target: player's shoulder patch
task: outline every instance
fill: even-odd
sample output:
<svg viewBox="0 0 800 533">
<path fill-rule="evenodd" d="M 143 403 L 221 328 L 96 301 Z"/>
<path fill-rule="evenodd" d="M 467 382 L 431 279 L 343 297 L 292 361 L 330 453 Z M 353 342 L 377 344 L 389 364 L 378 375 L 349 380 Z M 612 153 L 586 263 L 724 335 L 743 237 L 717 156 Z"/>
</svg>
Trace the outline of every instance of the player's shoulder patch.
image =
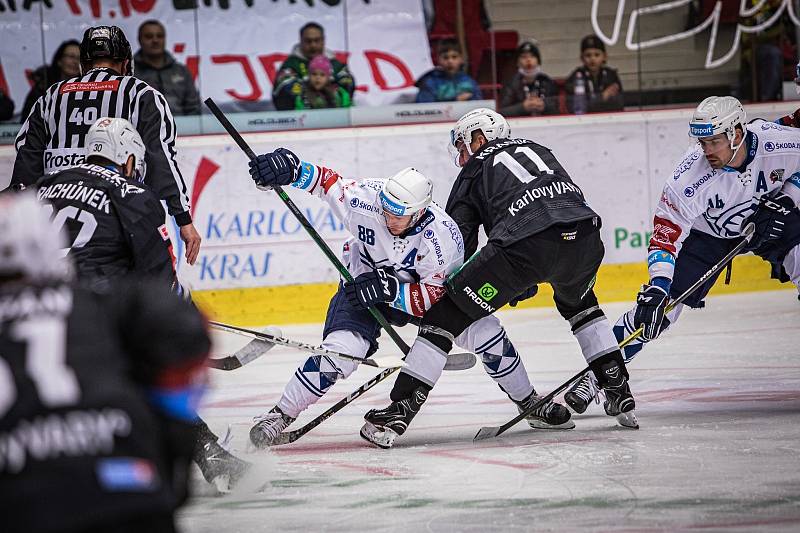
<svg viewBox="0 0 800 533">
<path fill-rule="evenodd" d="M 699 146 L 695 146 L 686 153 L 680 163 L 676 167 L 672 175 L 672 179 L 676 181 L 680 179 L 684 174 L 689 172 L 696 166 L 702 166 L 705 159 L 703 156 L 702 150 Z"/>
<path fill-rule="evenodd" d="M 758 131 L 758 141 L 755 145 L 757 152 L 761 155 L 800 155 L 800 129 L 782 126 L 771 122 L 761 121 L 759 123 L 751 124 L 748 129 L 755 135 Z"/>
</svg>

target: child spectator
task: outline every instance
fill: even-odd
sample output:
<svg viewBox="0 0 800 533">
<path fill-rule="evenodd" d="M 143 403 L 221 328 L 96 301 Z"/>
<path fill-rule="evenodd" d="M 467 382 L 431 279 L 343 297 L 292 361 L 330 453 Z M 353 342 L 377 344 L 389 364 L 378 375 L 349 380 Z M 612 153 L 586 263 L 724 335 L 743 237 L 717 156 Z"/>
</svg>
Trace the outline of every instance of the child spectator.
<svg viewBox="0 0 800 533">
<path fill-rule="evenodd" d="M 570 75 L 566 83 L 566 87 L 568 108 L 571 113 L 617 111 L 623 110 L 624 102 L 621 82 L 615 69 L 606 66 L 607 55 L 604 43 L 595 35 L 588 35 L 582 39 L 580 45 L 582 66 L 575 69 Z M 583 84 L 583 91 L 579 88 Z M 576 97 L 576 86 L 578 89 Z"/>
<path fill-rule="evenodd" d="M 503 88 L 499 112 L 506 117 L 513 116 L 533 116 L 558 114 L 558 88 L 554 81 L 541 71 L 541 56 L 538 48 L 533 42 L 524 42 L 517 48 L 517 61 L 518 71 L 513 77 Z"/>
<path fill-rule="evenodd" d="M 462 71 L 464 61 L 461 49 L 457 41 L 453 39 L 445 39 L 440 42 L 437 49 L 437 58 L 438 66 L 425 74 L 417 81 L 416 85 L 419 89 L 416 99 L 417 103 L 430 102 L 461 101 L 482 99 L 482 94 L 475 80 Z"/>
<path fill-rule="evenodd" d="M 350 107 L 352 103 L 349 92 L 334 81 L 333 76 L 333 68 L 331 60 L 321 53 L 310 60 L 308 66 L 309 74 L 308 79 L 301 82 L 301 92 L 295 98 L 295 109 L 313 109 Z"/>
</svg>

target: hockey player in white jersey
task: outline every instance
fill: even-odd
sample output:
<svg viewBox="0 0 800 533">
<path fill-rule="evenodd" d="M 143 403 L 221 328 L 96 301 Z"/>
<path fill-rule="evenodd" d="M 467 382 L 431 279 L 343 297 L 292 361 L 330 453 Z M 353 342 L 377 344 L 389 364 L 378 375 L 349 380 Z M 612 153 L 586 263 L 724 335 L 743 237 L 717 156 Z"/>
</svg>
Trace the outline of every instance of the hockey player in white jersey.
<svg viewBox="0 0 800 533">
<path fill-rule="evenodd" d="M 458 226 L 441 208 L 432 202 L 432 182 L 417 171 L 409 167 L 386 179 L 366 179 L 359 181 L 341 178 L 334 170 L 301 161 L 289 150 L 282 148 L 251 161 L 251 173 L 258 187 L 266 190 L 275 185 L 290 185 L 320 198 L 329 204 L 333 212 L 353 236 L 344 245 L 343 259 L 355 282 L 341 284 L 330 303 L 323 333 L 323 348 L 364 358 L 375 352 L 380 329 L 366 307 L 376 306 L 392 324 L 402 326 L 423 315 L 444 293 L 443 283 L 448 275 L 463 263 L 464 244 Z M 321 398 L 338 379 L 348 377 L 358 367 L 356 362 L 325 355 L 312 355 L 296 370 L 275 407 L 256 418 L 249 439 L 259 448 L 269 446 L 300 413 Z M 522 410 L 538 399 L 519 356 L 498 320 L 490 316 L 474 324 L 456 339 L 456 344 L 481 356 L 486 371 Z M 566 407 L 550 401 L 527 420 L 533 428 L 569 429 L 575 426 Z M 425 369 L 410 365 L 400 371 L 424 381 Z"/>
<path fill-rule="evenodd" d="M 642 349 L 643 344 L 654 339 L 679 317 L 685 305 L 698 309 L 719 275 L 711 279 L 665 316 L 665 309 L 670 298 L 675 298 L 686 290 L 741 241 L 741 232 L 746 223 L 753 222 L 756 228 L 753 240 L 747 249 L 770 263 L 773 277 L 800 286 L 800 164 L 800 133 L 797 129 L 761 120 L 746 125 L 745 111 L 737 98 L 712 96 L 701 102 L 694 112 L 689 125 L 689 136 L 697 139 L 667 180 L 656 208 L 648 258 L 649 281 L 638 294 L 636 306 L 621 317 L 614 327 L 615 336 L 621 341 L 643 325 L 643 333 L 622 351 L 627 363 Z M 577 413 L 582 413 L 597 393 L 592 377 L 587 374 L 564 396 L 567 402 Z"/>
</svg>

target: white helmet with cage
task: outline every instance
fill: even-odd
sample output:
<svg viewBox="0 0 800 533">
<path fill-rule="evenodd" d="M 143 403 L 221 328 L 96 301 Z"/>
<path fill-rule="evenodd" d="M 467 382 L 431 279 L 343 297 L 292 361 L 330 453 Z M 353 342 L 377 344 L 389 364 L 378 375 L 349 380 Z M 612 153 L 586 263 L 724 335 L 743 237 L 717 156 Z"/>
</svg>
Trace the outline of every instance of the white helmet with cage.
<svg viewBox="0 0 800 533">
<path fill-rule="evenodd" d="M 0 279 L 19 276 L 29 280 L 39 281 L 68 279 L 72 273 L 64 252 L 67 246 L 64 234 L 53 227 L 46 206 L 38 201 L 33 191 L 0 194 Z"/>
<path fill-rule="evenodd" d="M 406 216 L 411 215 L 415 217 L 412 221 L 413 224 L 418 218 L 421 211 L 428 207 L 432 201 L 433 184 L 428 178 L 413 168 L 409 167 L 400 171 L 386 180 L 379 195 L 381 204 L 385 212 L 395 216 Z"/>
<path fill-rule="evenodd" d="M 455 149 L 457 154 L 459 142 L 464 142 L 468 152 L 472 156 L 471 145 L 474 131 L 481 131 L 488 142 L 498 139 L 510 138 L 511 134 L 510 126 L 504 117 L 500 114 L 488 108 L 478 108 L 467 113 L 460 118 L 450 133 L 450 146 Z M 456 164 L 458 165 L 457 155 L 456 157 Z"/>
<path fill-rule="evenodd" d="M 87 157 L 98 156 L 102 157 L 121 166 L 125 165 L 129 156 L 133 155 L 135 159 L 134 168 L 134 176 L 127 176 L 142 181 L 146 172 L 145 157 L 146 150 L 140 135 L 131 123 L 127 119 L 103 117 L 97 120 L 91 127 L 87 135 L 86 142 Z"/>
<path fill-rule="evenodd" d="M 738 99 L 730 96 L 711 96 L 702 101 L 695 110 L 689 125 L 689 136 L 695 138 L 702 138 L 725 133 L 733 149 L 739 148 L 733 145 L 735 134 L 735 129 L 737 125 L 743 128 L 746 122 L 746 113 Z"/>
</svg>

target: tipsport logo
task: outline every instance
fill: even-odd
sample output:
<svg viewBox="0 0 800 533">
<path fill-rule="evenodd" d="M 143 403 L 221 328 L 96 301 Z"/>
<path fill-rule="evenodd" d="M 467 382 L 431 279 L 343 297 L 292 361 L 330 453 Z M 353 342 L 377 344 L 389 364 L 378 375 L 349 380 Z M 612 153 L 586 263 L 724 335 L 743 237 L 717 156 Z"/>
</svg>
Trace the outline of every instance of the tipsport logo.
<svg viewBox="0 0 800 533">
<path fill-rule="evenodd" d="M 691 136 L 696 137 L 705 137 L 713 135 L 713 128 L 712 124 L 706 123 L 690 123 L 690 132 Z"/>
</svg>

